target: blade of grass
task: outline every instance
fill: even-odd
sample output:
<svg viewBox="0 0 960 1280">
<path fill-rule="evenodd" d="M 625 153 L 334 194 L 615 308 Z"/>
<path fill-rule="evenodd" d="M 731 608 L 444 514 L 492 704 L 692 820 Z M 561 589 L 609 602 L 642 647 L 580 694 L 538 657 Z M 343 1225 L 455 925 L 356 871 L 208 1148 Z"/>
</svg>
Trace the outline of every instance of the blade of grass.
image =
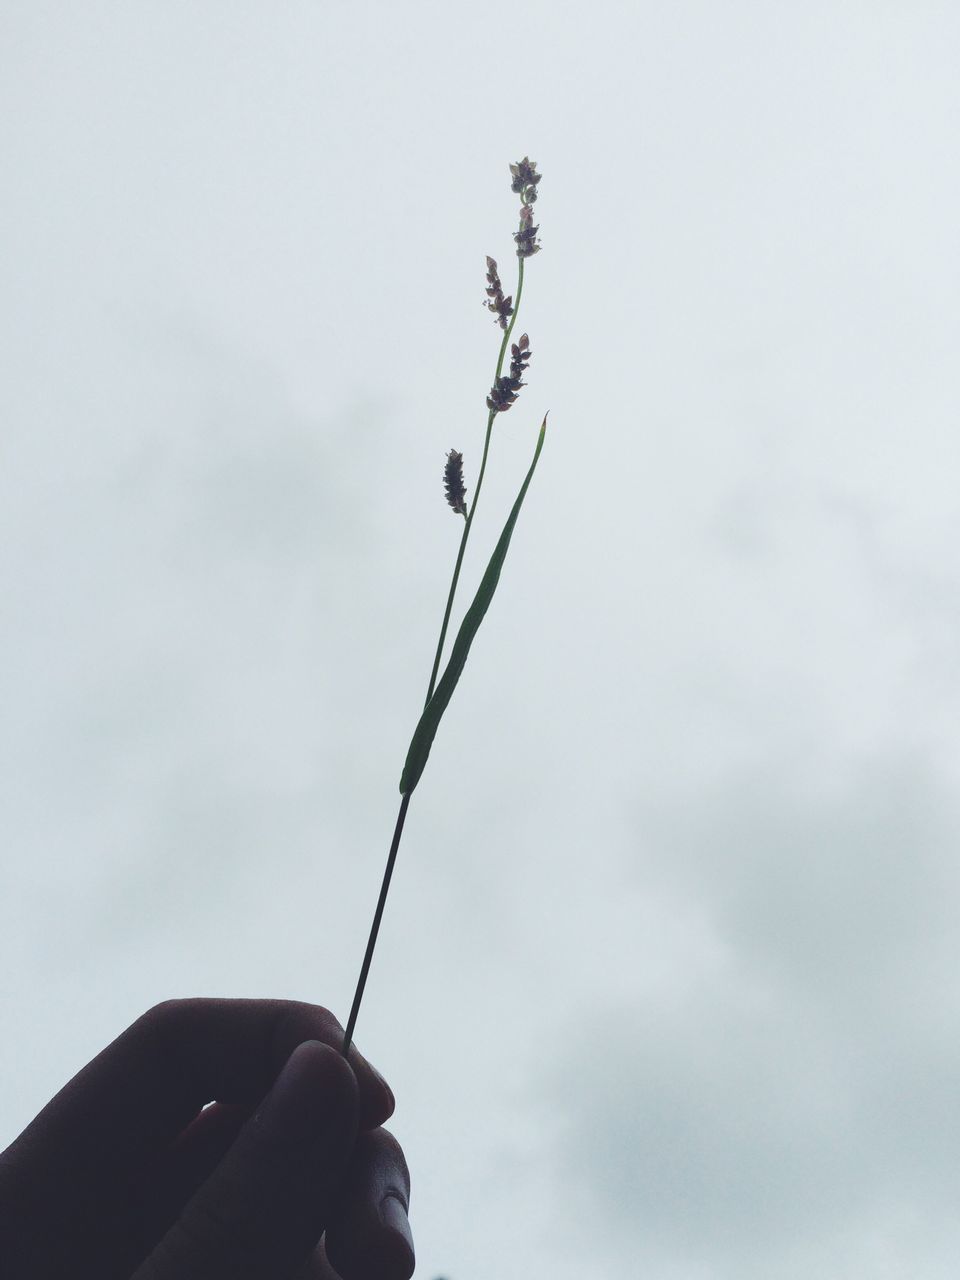
<svg viewBox="0 0 960 1280">
<path fill-rule="evenodd" d="M 461 624 L 446 668 L 423 712 L 412 738 L 401 777 L 400 792 L 408 797 L 417 785 L 427 761 L 438 726 L 463 671 L 473 640 L 486 613 L 498 584 L 501 571 L 518 517 L 543 446 L 547 419 L 545 415 L 540 431 L 532 462 L 482 579 L 474 599 Z"/>
</svg>

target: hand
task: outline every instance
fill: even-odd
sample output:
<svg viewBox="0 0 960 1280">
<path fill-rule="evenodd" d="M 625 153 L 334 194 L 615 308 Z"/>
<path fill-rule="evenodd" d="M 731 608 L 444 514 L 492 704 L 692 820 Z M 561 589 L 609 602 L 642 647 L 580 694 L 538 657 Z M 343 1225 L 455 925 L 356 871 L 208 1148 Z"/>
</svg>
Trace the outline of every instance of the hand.
<svg viewBox="0 0 960 1280">
<path fill-rule="evenodd" d="M 343 1032 L 333 1015 L 316 1006 L 285 1001 L 202 1000 L 168 1001 L 145 1014 L 75 1077 L 0 1157 L 0 1273 L 9 1280 L 321 1280 L 409 1280 L 415 1264 L 407 1216 L 409 1178 L 402 1149 L 381 1125 L 394 1111 L 393 1094 L 379 1075 L 352 1046 L 348 1063 L 340 1054 Z"/>
</svg>

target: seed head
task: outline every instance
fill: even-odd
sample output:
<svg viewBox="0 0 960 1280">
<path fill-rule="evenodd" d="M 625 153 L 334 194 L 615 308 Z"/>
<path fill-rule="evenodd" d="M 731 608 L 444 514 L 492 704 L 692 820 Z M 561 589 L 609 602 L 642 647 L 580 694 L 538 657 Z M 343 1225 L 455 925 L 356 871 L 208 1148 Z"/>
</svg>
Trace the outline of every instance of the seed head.
<svg viewBox="0 0 960 1280">
<path fill-rule="evenodd" d="M 517 256 L 521 258 L 529 257 L 540 251 L 541 247 L 536 238 L 540 226 L 532 224 L 532 207 L 527 203 L 522 206 L 520 216 L 520 230 L 513 235 L 517 245 Z"/>
<path fill-rule="evenodd" d="M 452 449 L 447 455 L 447 460 L 444 470 L 444 482 L 446 498 L 454 513 L 466 515 L 465 495 L 466 491 L 464 483 L 462 453 Z"/>
<path fill-rule="evenodd" d="M 506 330 L 509 317 L 513 314 L 512 295 L 505 298 L 498 272 L 497 262 L 488 255 L 486 259 L 487 269 L 487 285 L 486 292 L 488 296 L 484 305 L 495 315 L 501 328 Z"/>
<path fill-rule="evenodd" d="M 525 332 L 517 343 L 511 344 L 511 359 L 510 372 L 512 377 L 519 378 L 526 369 L 532 354 L 528 336 Z"/>
<path fill-rule="evenodd" d="M 510 165 L 512 177 L 511 190 L 521 196 L 520 227 L 514 238 L 517 244 L 517 256 L 522 259 L 533 256 L 541 247 L 536 239 L 539 227 L 532 224 L 532 206 L 538 198 L 537 188 L 543 176 L 536 171 L 536 163 L 525 156 L 519 163 Z"/>
<path fill-rule="evenodd" d="M 521 196 L 524 203 L 529 204 L 535 202 L 537 195 L 536 188 L 543 176 L 536 172 L 536 162 L 525 158 L 516 164 L 511 164 L 510 169 L 512 176 L 511 190 Z"/>
<path fill-rule="evenodd" d="M 506 411 L 516 401 L 520 388 L 525 384 L 522 380 L 522 375 L 526 370 L 531 354 L 528 335 L 523 333 L 518 343 L 511 344 L 511 361 L 509 375 L 498 377 L 486 401 L 488 408 L 495 413 Z"/>
</svg>

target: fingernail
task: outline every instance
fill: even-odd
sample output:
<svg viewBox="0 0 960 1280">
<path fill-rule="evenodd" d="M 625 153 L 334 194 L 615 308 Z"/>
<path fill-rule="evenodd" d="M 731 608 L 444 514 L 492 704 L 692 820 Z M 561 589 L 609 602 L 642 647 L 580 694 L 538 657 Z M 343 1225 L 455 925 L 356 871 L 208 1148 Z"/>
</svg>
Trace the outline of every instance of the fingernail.
<svg viewBox="0 0 960 1280">
<path fill-rule="evenodd" d="M 396 1236 L 400 1237 L 408 1249 L 411 1263 L 414 1258 L 414 1248 L 412 1234 L 405 1206 L 397 1192 L 391 1191 L 384 1196 L 380 1203 L 380 1216 L 383 1226 Z"/>
</svg>

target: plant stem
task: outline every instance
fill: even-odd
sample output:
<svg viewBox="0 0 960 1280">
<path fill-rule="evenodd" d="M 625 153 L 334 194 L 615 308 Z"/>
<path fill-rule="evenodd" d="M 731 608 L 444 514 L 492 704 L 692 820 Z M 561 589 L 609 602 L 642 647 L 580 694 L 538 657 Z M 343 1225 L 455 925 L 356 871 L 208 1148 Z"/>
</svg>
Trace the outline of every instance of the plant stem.
<svg viewBox="0 0 960 1280">
<path fill-rule="evenodd" d="M 371 964 L 399 845 L 405 818 L 410 799 L 410 793 L 406 793 L 402 799 L 377 904 L 344 1037 L 343 1056 L 347 1056 L 352 1039 L 367 978 Z"/>
<path fill-rule="evenodd" d="M 412 792 L 403 795 L 389 852 L 376 908 L 344 1037 L 343 1056 L 347 1056 L 351 1044 L 360 1006 L 376 943 L 410 798 Z M 469 513 L 465 516 L 464 526 L 445 610 L 425 703 L 429 703 L 434 691 L 466 546 L 486 467 L 495 412 L 491 411 L 488 415 L 481 465 Z M 507 348 L 519 310 L 524 281 L 524 258 L 520 256 L 516 300 L 511 317 L 500 346 L 494 382 L 500 377 Z"/>
<path fill-rule="evenodd" d="M 486 467 L 495 412 L 491 411 L 488 415 L 481 465 L 470 509 L 465 522 L 445 610 L 425 703 L 429 703 L 434 691 L 451 613 L 465 551 Z M 494 382 L 500 377 L 507 347 L 518 313 L 523 289 L 524 271 L 524 260 L 521 256 L 519 260 L 518 285 L 515 305 L 500 347 Z"/>
</svg>

